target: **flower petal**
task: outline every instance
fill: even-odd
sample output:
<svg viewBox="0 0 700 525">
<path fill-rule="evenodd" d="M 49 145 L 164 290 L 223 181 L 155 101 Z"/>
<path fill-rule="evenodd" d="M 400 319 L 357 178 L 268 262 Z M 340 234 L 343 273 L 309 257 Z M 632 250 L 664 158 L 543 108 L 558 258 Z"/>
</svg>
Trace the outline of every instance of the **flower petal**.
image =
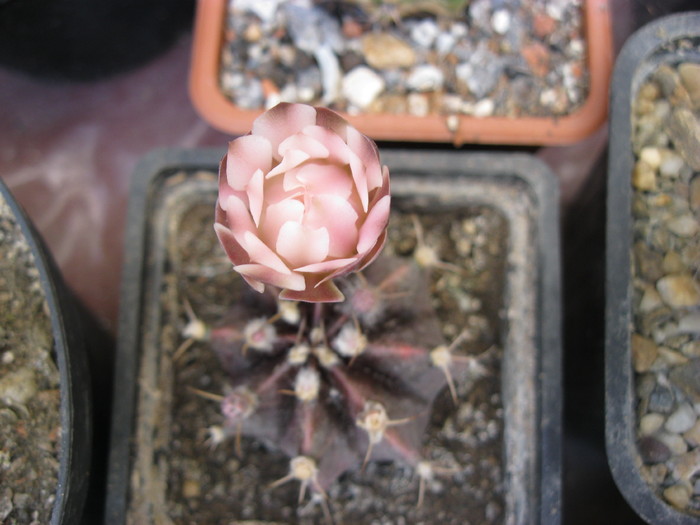
<svg viewBox="0 0 700 525">
<path fill-rule="evenodd" d="M 224 208 L 226 212 L 226 222 L 222 221 L 232 232 L 236 239 L 241 245 L 245 245 L 244 236 L 245 232 L 251 232 L 256 230 L 255 225 L 250 215 L 250 212 L 246 204 L 242 199 L 235 195 L 229 195 Z"/>
<path fill-rule="evenodd" d="M 353 191 L 353 182 L 349 171 L 346 166 L 330 163 L 323 161 L 309 161 L 302 166 L 285 175 L 293 175 L 296 181 L 302 184 L 307 195 L 314 195 L 325 194 L 338 196 L 346 200 L 350 197 Z"/>
<path fill-rule="evenodd" d="M 388 222 L 390 209 L 390 196 L 385 194 L 374 206 L 369 212 L 364 223 L 360 229 L 357 250 L 359 254 L 363 255 L 373 247 L 382 233 L 386 228 Z"/>
<path fill-rule="evenodd" d="M 215 223 L 214 228 L 220 243 L 224 249 L 228 257 L 232 262 L 234 266 L 246 263 L 250 260 L 247 253 L 235 238 L 230 229 L 219 223 Z"/>
<path fill-rule="evenodd" d="M 330 237 L 329 256 L 334 257 L 345 257 L 355 254 L 358 241 L 358 229 L 357 224 L 358 214 L 346 198 L 334 195 L 322 195 L 311 196 L 307 206 L 303 225 L 316 229 L 325 227 L 328 231 Z"/>
<path fill-rule="evenodd" d="M 234 190 L 240 191 L 244 191 L 250 179 L 257 170 L 267 173 L 272 168 L 272 147 L 269 141 L 264 137 L 252 135 L 245 135 L 230 142 L 228 147 L 226 171 L 226 179 L 228 183 Z"/>
<path fill-rule="evenodd" d="M 350 151 L 349 159 L 349 163 L 356 190 L 362 206 L 362 210 L 366 212 L 368 210 L 369 192 L 368 182 L 366 176 L 364 165 L 358 156 L 354 152 Z"/>
<path fill-rule="evenodd" d="M 267 266 L 258 264 L 246 264 L 236 266 L 234 270 L 249 279 L 268 284 L 281 288 L 285 288 L 298 291 L 304 290 L 306 286 L 304 276 L 297 273 L 291 273 L 283 274 L 276 271 Z"/>
<path fill-rule="evenodd" d="M 264 243 L 257 236 L 251 232 L 245 232 L 243 237 L 244 241 L 242 245 L 249 255 L 251 262 L 258 263 L 268 267 L 280 273 L 285 274 L 292 273 L 289 269 L 278 255 Z"/>
<path fill-rule="evenodd" d="M 381 252 L 386 240 L 387 236 L 386 229 L 384 231 L 370 251 L 365 254 L 358 262 L 356 266 L 348 271 L 360 271 L 374 261 L 378 256 Z M 334 275 L 332 277 L 334 278 L 338 275 Z"/>
<path fill-rule="evenodd" d="M 257 170 L 251 178 L 247 188 L 247 193 L 250 211 L 254 222 L 257 228 L 259 226 L 260 218 L 263 206 L 264 192 L 264 176 L 262 170 Z"/>
<path fill-rule="evenodd" d="M 265 112 L 254 121 L 252 128 L 252 135 L 261 136 L 267 138 L 271 145 L 273 157 L 277 160 L 281 159 L 279 152 L 279 147 L 283 140 L 292 135 L 302 130 L 305 126 L 315 124 L 317 116 L 316 110 L 314 107 L 302 104 L 281 103 Z"/>
<path fill-rule="evenodd" d="M 288 289 L 283 290 L 279 296 L 280 299 L 289 300 L 311 302 L 340 302 L 344 300 L 344 296 L 342 293 L 332 281 L 327 281 L 314 286 L 309 285 L 304 291 L 296 291 Z"/>
<path fill-rule="evenodd" d="M 347 129 L 347 143 L 349 147 L 360 159 L 364 167 L 365 176 L 367 179 L 369 191 L 382 185 L 382 172 L 379 160 L 379 153 L 376 145 L 373 141 L 353 127 L 349 126 Z"/>
<path fill-rule="evenodd" d="M 289 221 L 301 223 L 303 218 L 305 209 L 303 203 L 294 199 L 287 199 L 270 205 L 266 208 L 260 229 L 260 235 L 262 240 L 271 246 L 276 245 L 280 230 L 285 223 Z"/>
<path fill-rule="evenodd" d="M 310 158 L 309 154 L 299 150 L 290 150 L 282 157 L 280 163 L 267 173 L 266 178 L 271 178 L 275 176 L 286 172 L 299 165 Z"/>
<path fill-rule="evenodd" d="M 289 151 L 293 151 L 295 150 L 304 152 L 312 158 L 327 158 L 329 155 L 329 150 L 322 142 L 302 132 L 303 133 L 297 133 L 283 140 L 279 147 L 279 153 L 282 157 L 286 156 Z"/>
<path fill-rule="evenodd" d="M 356 256 L 354 257 L 339 259 L 334 259 L 308 265 L 293 269 L 297 272 L 314 273 L 324 273 L 339 270 L 337 269 L 348 267 L 358 262 L 359 258 Z"/>
<path fill-rule="evenodd" d="M 325 228 L 313 229 L 306 227 L 299 223 L 291 221 L 287 221 L 280 229 L 278 238 L 276 244 L 276 250 L 280 257 L 284 258 L 292 268 L 323 261 L 327 257 L 330 242 L 328 230 Z"/>
<path fill-rule="evenodd" d="M 347 142 L 347 130 L 351 127 L 345 119 L 335 112 L 326 108 L 320 107 L 316 109 L 316 115 L 315 124 L 322 127 L 332 130 L 336 134 L 345 142 Z"/>
</svg>

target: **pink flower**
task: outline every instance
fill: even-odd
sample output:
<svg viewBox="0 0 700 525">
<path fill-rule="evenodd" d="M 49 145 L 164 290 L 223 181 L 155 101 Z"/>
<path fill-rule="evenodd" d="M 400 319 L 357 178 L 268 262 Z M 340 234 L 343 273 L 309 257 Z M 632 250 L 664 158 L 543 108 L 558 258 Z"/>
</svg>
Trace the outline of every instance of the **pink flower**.
<svg viewBox="0 0 700 525">
<path fill-rule="evenodd" d="M 282 103 L 261 115 L 254 122 L 252 132 L 229 143 L 228 152 L 221 161 L 215 230 L 235 269 L 257 291 L 262 292 L 266 283 L 281 289 L 280 298 L 312 302 L 335 302 L 343 300 L 343 295 L 331 279 L 363 268 L 377 256 L 385 242 L 390 203 L 388 169 L 380 165 L 378 151 L 373 141 L 348 124 L 342 117 L 327 109 L 298 104 Z"/>
</svg>

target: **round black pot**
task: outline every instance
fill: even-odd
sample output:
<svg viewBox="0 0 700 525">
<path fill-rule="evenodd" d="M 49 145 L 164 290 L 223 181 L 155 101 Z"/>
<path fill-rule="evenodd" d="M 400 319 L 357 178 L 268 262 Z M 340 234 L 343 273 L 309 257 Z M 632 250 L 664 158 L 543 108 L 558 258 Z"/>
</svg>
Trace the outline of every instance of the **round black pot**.
<svg viewBox="0 0 700 525">
<path fill-rule="evenodd" d="M 31 248 L 35 261 L 41 285 L 49 311 L 56 363 L 60 378 L 60 418 L 61 428 L 58 483 L 50 525 L 75 525 L 81 522 L 87 493 L 89 488 L 92 447 L 92 421 L 90 376 L 87 362 L 85 333 L 78 308 L 73 297 L 67 289 L 56 266 L 38 233 L 25 213 L 2 181 L 0 181 L 0 192 L 12 211 L 14 218 Z"/>
</svg>

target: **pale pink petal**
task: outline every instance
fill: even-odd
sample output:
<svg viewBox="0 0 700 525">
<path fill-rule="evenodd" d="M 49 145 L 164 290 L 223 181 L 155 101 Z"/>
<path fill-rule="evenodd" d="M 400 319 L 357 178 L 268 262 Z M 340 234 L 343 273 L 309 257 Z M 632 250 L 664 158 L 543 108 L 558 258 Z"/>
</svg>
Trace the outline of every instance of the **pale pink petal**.
<svg viewBox="0 0 700 525">
<path fill-rule="evenodd" d="M 239 243 L 238 243 L 230 229 L 219 223 L 215 223 L 214 228 L 220 243 L 227 255 L 234 265 L 240 265 L 248 262 L 249 258 L 247 253 Z"/>
<path fill-rule="evenodd" d="M 352 193 L 353 187 L 353 182 L 348 167 L 322 161 L 310 161 L 293 171 L 295 179 L 301 183 L 305 189 L 307 194 L 315 195 L 322 194 L 336 195 L 347 200 Z"/>
<path fill-rule="evenodd" d="M 230 195 L 227 200 L 225 209 L 226 213 L 226 219 L 225 224 L 230 229 L 237 240 L 241 245 L 245 245 L 243 236 L 247 232 L 252 232 L 256 230 L 255 225 L 250 215 L 250 212 L 245 202 L 235 195 Z"/>
<path fill-rule="evenodd" d="M 365 166 L 357 155 L 351 151 L 349 158 L 349 163 L 351 170 L 353 181 L 362 206 L 362 210 L 366 212 L 368 210 L 369 190 L 365 172 Z"/>
<path fill-rule="evenodd" d="M 334 259 L 312 264 L 294 269 L 295 272 L 315 273 L 324 274 L 327 272 L 333 272 L 339 269 L 348 267 L 358 262 L 359 258 L 358 256 L 340 259 Z"/>
<path fill-rule="evenodd" d="M 268 139 L 271 144 L 272 152 L 273 157 L 277 160 L 281 159 L 279 152 L 279 146 L 283 140 L 292 135 L 299 132 L 306 126 L 315 124 L 317 113 L 314 107 L 302 104 L 281 103 L 265 112 L 254 121 L 252 128 L 252 134 L 258 136 L 262 136 Z"/>
<path fill-rule="evenodd" d="M 246 275 L 240 274 L 246 283 L 252 288 L 259 293 L 263 293 L 265 289 L 265 285 L 264 283 Z M 234 267 L 234 271 L 241 267 L 240 266 L 238 267 Z"/>
<path fill-rule="evenodd" d="M 380 236 L 376 243 L 369 252 L 366 253 L 358 262 L 356 266 L 349 271 L 359 271 L 361 270 L 373 262 L 378 256 L 382 250 L 386 240 L 387 236 L 386 229 Z M 336 277 L 335 275 L 332 277 Z"/>
<path fill-rule="evenodd" d="M 302 291 L 296 291 L 288 289 L 283 290 L 279 296 L 280 299 L 309 302 L 340 302 L 344 300 L 344 296 L 332 281 L 327 281 L 314 286 L 308 285 L 306 289 Z"/>
<path fill-rule="evenodd" d="M 389 194 L 390 190 L 390 182 L 389 171 L 387 166 L 382 166 L 382 183 L 381 187 L 375 190 L 372 194 L 370 204 L 369 203 L 370 208 L 375 206 L 375 205 L 380 199 Z"/>
<path fill-rule="evenodd" d="M 299 150 L 290 150 L 281 159 L 280 163 L 267 173 L 267 177 L 268 179 L 291 170 L 310 158 L 309 154 Z"/>
<path fill-rule="evenodd" d="M 290 274 L 291 272 L 277 254 L 266 245 L 254 234 L 250 232 L 245 232 L 244 237 L 244 241 L 242 245 L 248 253 L 251 261 L 268 267 L 282 274 Z"/>
<path fill-rule="evenodd" d="M 226 174 L 227 166 L 227 155 L 224 155 L 221 160 L 219 166 L 219 174 L 218 183 L 219 189 L 218 198 L 218 202 L 223 209 L 225 209 L 227 202 L 229 196 L 235 193 L 228 183 Z"/>
<path fill-rule="evenodd" d="M 270 205 L 266 208 L 260 229 L 260 235 L 262 240 L 271 246 L 276 245 L 280 230 L 283 224 L 290 221 L 294 222 L 301 223 L 304 215 L 305 208 L 302 202 L 292 199 L 289 199 Z"/>
<path fill-rule="evenodd" d="M 288 199 L 292 199 L 303 196 L 303 186 L 299 184 L 298 187 L 288 190 L 285 189 L 284 178 L 286 177 L 286 173 L 284 177 L 278 177 L 265 181 L 264 190 L 264 196 L 265 202 L 268 206 L 275 203 L 283 201 Z"/>
<path fill-rule="evenodd" d="M 369 191 L 382 185 L 382 172 L 379 160 L 379 153 L 376 144 L 365 135 L 361 133 L 355 128 L 350 126 L 347 130 L 347 143 L 349 147 L 360 159 L 364 166 L 365 176 L 367 177 L 368 187 Z"/>
<path fill-rule="evenodd" d="M 390 195 L 384 195 L 369 212 L 364 223 L 360 229 L 357 250 L 359 254 L 363 254 L 372 248 L 376 243 L 381 234 L 385 229 L 388 223 L 390 208 Z"/>
<path fill-rule="evenodd" d="M 226 177 L 228 184 L 235 190 L 240 191 L 244 191 L 250 179 L 257 170 L 267 173 L 272 168 L 272 148 L 270 142 L 264 137 L 252 135 L 248 135 L 237 138 L 229 143 L 227 156 Z"/>
<path fill-rule="evenodd" d="M 345 142 L 347 142 L 347 130 L 351 127 L 345 119 L 333 111 L 326 108 L 316 108 L 316 116 L 315 123 L 319 126 L 330 129 L 336 134 Z"/>
<path fill-rule="evenodd" d="M 303 129 L 303 134 L 307 135 L 320 142 L 326 147 L 329 153 L 329 160 L 335 160 L 346 165 L 349 161 L 349 147 L 341 136 L 330 129 L 317 125 L 315 126 L 308 126 Z"/>
<path fill-rule="evenodd" d="M 327 229 L 330 237 L 329 256 L 334 257 L 346 257 L 354 254 L 358 241 L 357 213 L 350 203 L 344 198 L 333 195 L 316 195 L 311 197 L 310 201 L 306 208 L 306 213 L 304 217 L 304 225 L 316 229 L 323 227 Z"/>
<path fill-rule="evenodd" d="M 234 269 L 246 278 L 272 285 L 277 287 L 300 291 L 305 289 L 305 280 L 303 275 L 296 273 L 291 273 L 285 274 L 277 272 L 267 266 L 258 264 L 246 264 L 237 266 Z"/>
<path fill-rule="evenodd" d="M 290 267 L 298 267 L 317 262 L 323 261 L 328 255 L 329 243 L 329 237 L 328 230 L 324 228 L 316 229 L 307 228 L 296 222 L 288 221 L 281 227 L 277 241 L 276 248 L 277 253 L 289 263 Z"/>
<path fill-rule="evenodd" d="M 298 133 L 285 139 L 279 146 L 279 154 L 283 157 L 287 155 L 290 152 L 295 150 L 302 151 L 307 154 L 312 158 L 327 158 L 329 155 L 329 150 L 322 142 L 304 133 Z"/>
<path fill-rule="evenodd" d="M 247 188 L 247 193 L 250 211 L 254 222 L 257 228 L 259 226 L 260 218 L 263 206 L 263 202 L 264 196 L 263 192 L 264 180 L 264 175 L 261 170 L 257 170 L 251 178 Z"/>
</svg>

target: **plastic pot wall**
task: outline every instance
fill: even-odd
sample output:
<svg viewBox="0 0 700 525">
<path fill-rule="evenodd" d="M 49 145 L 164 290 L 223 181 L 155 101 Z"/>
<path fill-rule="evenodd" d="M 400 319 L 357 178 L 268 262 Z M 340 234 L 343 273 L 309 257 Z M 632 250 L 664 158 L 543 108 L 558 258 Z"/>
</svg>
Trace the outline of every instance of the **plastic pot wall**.
<svg viewBox="0 0 700 525">
<path fill-rule="evenodd" d="M 509 373 L 519 373 L 519 369 L 528 369 L 526 381 L 502 380 L 501 391 L 515 401 L 504 411 L 517 420 L 527 437 L 505 432 L 504 453 L 516 463 L 513 469 L 503 467 L 506 480 L 524 474 L 511 485 L 517 489 L 505 497 L 515 523 L 559 525 L 561 518 L 561 359 L 558 205 L 556 180 L 544 165 L 527 155 L 451 154 L 417 151 L 383 151 L 381 160 L 391 169 L 394 198 L 400 199 L 409 193 L 421 202 L 451 201 L 450 193 L 461 194 L 472 192 L 479 203 L 479 195 L 468 182 L 471 177 L 508 184 L 508 192 L 526 192 L 532 205 L 514 213 L 527 213 L 532 219 L 526 227 L 537 267 L 528 269 L 527 282 L 534 282 L 534 300 L 523 316 L 534 320 L 532 331 L 516 345 L 514 329 L 506 335 L 512 358 L 508 365 Z M 152 249 L 154 239 L 162 238 L 162 234 L 152 233 L 171 224 L 155 202 L 165 202 L 168 188 L 182 184 L 183 173 L 216 172 L 223 150 L 157 151 L 141 163 L 134 175 L 129 205 L 125 263 L 123 274 L 115 389 L 119 402 L 114 404 L 108 480 L 106 523 L 113 525 L 126 524 L 139 388 L 139 369 L 146 342 L 154 338 L 155 321 L 161 317 L 156 308 L 158 279 L 163 261 Z M 434 187 L 439 180 L 447 189 L 447 197 L 436 197 Z M 147 282 L 141 278 L 146 275 L 157 276 Z M 216 190 L 213 180 L 206 191 Z M 491 202 L 498 210 L 500 203 Z M 519 318 L 510 322 L 519 325 Z"/>
<path fill-rule="evenodd" d="M 632 147 L 632 109 L 640 86 L 659 65 L 677 63 L 681 58 L 667 45 L 677 40 L 690 38 L 695 40 L 695 50 L 688 51 L 696 62 L 700 57 L 696 43 L 700 37 L 700 13 L 685 13 L 660 19 L 640 29 L 628 40 L 620 54 L 614 70 L 611 94 L 611 118 L 607 215 L 606 296 L 606 434 L 608 461 L 617 485 L 628 502 L 640 516 L 650 523 L 659 524 L 688 525 L 700 523 L 700 518 L 678 511 L 654 493 L 641 475 L 639 468 L 641 461 L 637 452 L 635 376 L 630 341 L 633 315 L 631 271 L 632 229 L 632 189 L 631 178 L 635 163 Z"/>
<path fill-rule="evenodd" d="M 90 376 L 87 363 L 87 350 L 84 336 L 85 332 L 78 308 L 72 295 L 65 286 L 57 268 L 38 233 L 27 216 L 1 180 L 0 189 L 31 249 L 39 276 L 40 283 L 48 306 L 56 363 L 59 371 L 60 393 L 60 417 L 61 427 L 58 484 L 50 525 L 72 525 L 81 523 L 87 493 L 89 488 L 92 448 L 92 421 Z"/>
<path fill-rule="evenodd" d="M 609 80 L 613 58 L 609 0 L 584 0 L 584 18 L 585 38 L 588 48 L 589 94 L 583 105 L 569 115 L 554 117 L 530 117 L 524 118 L 459 116 L 459 122 L 454 131 L 449 130 L 444 116 L 434 115 L 423 117 L 404 115 L 374 114 L 344 115 L 354 126 L 375 140 L 392 141 L 467 143 L 518 145 L 555 145 L 573 143 L 586 137 L 598 129 L 606 120 Z M 236 106 L 223 95 L 219 87 L 219 70 L 226 0 L 198 0 L 190 80 L 190 94 L 195 107 L 206 121 L 218 129 L 231 134 L 244 134 L 250 130 L 253 121 L 261 111 L 243 109 Z"/>
</svg>

